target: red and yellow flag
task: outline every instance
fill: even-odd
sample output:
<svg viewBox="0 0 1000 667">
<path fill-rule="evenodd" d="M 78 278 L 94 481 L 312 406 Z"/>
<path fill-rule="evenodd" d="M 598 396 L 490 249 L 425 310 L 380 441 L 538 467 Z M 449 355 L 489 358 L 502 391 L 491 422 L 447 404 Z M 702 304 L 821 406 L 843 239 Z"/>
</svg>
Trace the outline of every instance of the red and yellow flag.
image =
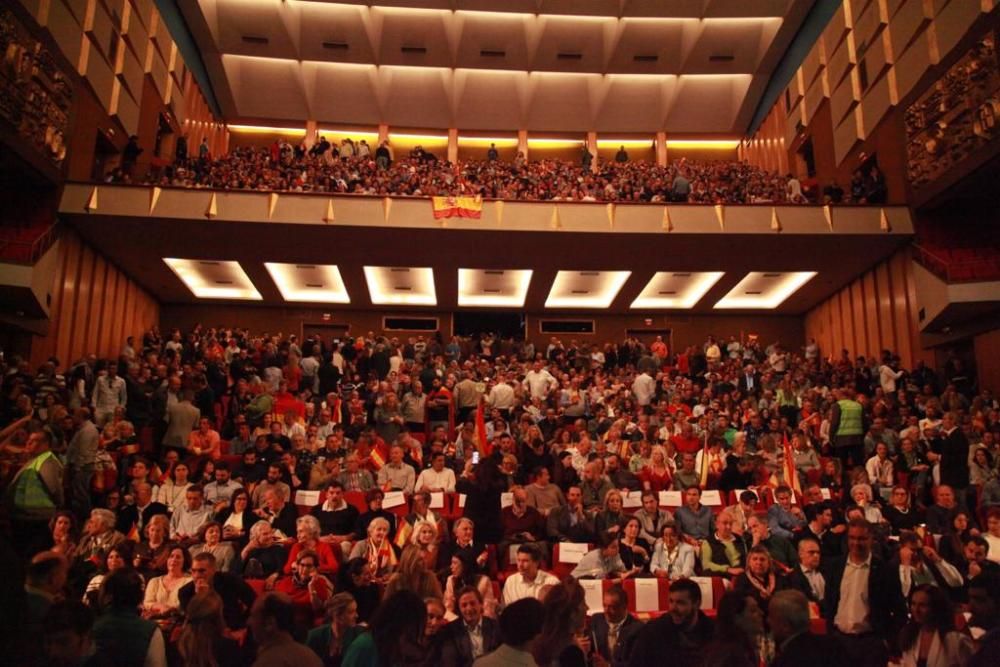
<svg viewBox="0 0 1000 667">
<path fill-rule="evenodd" d="M 795 463 L 794 454 L 792 447 L 786 433 L 783 436 L 783 454 L 784 458 L 783 469 L 784 482 L 796 493 L 801 494 L 801 488 Z"/>
<path fill-rule="evenodd" d="M 707 486 L 710 468 L 709 459 L 709 436 L 707 430 L 706 430 L 703 444 L 699 486 L 704 490 Z"/>
<path fill-rule="evenodd" d="M 467 196 L 436 196 L 431 198 L 434 218 L 439 219 L 455 217 L 480 219 L 482 212 L 482 196 L 471 197 Z"/>
<path fill-rule="evenodd" d="M 394 539 L 394 543 L 398 548 L 402 549 L 406 547 L 412 534 L 413 528 L 409 522 L 404 519 L 401 520 Z"/>
<path fill-rule="evenodd" d="M 477 449 L 482 457 L 489 456 L 492 452 L 492 443 L 488 441 L 484 414 L 485 410 L 483 397 L 481 396 L 476 409 L 475 420 L 475 429 L 474 440 Z"/>
</svg>

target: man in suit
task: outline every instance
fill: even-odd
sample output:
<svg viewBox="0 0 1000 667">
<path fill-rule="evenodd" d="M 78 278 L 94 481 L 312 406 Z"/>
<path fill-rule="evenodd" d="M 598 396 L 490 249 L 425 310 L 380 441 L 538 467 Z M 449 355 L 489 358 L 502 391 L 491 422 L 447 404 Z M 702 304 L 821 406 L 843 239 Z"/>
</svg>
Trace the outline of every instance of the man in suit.
<svg viewBox="0 0 1000 667">
<path fill-rule="evenodd" d="M 638 634 L 643 627 L 643 623 L 634 618 L 628 611 L 627 594 L 621 586 L 616 584 L 603 593 L 603 613 L 594 614 L 591 618 L 591 629 L 594 652 L 598 654 L 612 667 L 624 667 L 629 664 L 632 647 Z"/>
<path fill-rule="evenodd" d="M 895 636 L 906 615 L 906 606 L 902 594 L 898 568 L 894 571 L 873 554 L 873 526 L 863 519 L 855 518 L 849 522 L 847 532 L 847 556 L 832 562 L 824 577 L 827 584 L 824 600 L 824 614 L 832 635 L 839 639 L 851 663 L 859 667 L 882 667 L 887 663 L 889 654 L 885 639 Z"/>
<path fill-rule="evenodd" d="M 842 667 L 848 664 L 835 638 L 809 633 L 810 616 L 807 597 L 797 590 L 785 590 L 775 593 L 768 605 L 768 623 L 775 641 L 777 655 L 771 667 L 796 667 L 807 664 L 811 667 Z M 819 546 L 815 545 L 818 554 Z"/>
<path fill-rule="evenodd" d="M 460 617 L 444 628 L 441 646 L 441 664 L 445 667 L 469 667 L 479 658 L 491 652 L 500 645 L 500 634 L 497 622 L 483 615 L 483 597 L 477 588 L 469 586 L 460 590 L 457 596 Z"/>
<path fill-rule="evenodd" d="M 134 504 L 127 505 L 118 511 L 116 521 L 116 530 L 127 536 L 135 526 L 136 533 L 141 539 L 144 534 L 144 530 L 152 517 L 158 514 L 167 515 L 168 511 L 166 505 L 152 501 L 152 487 L 146 482 L 139 482 L 134 485 Z"/>
<path fill-rule="evenodd" d="M 738 388 L 741 393 L 746 396 L 755 395 L 759 393 L 761 387 L 759 374 L 756 373 L 753 365 L 747 365 L 740 377 L 738 384 Z"/>
<path fill-rule="evenodd" d="M 593 523 L 585 514 L 582 503 L 582 492 L 579 486 L 570 486 L 566 494 L 566 504 L 552 510 L 547 517 L 547 533 L 550 541 L 585 543 L 592 541 L 594 537 Z"/>
<path fill-rule="evenodd" d="M 821 547 L 818 541 L 811 537 L 803 537 L 798 544 L 798 554 L 799 564 L 795 567 L 783 578 L 780 586 L 784 589 L 797 590 L 806 596 L 807 600 L 821 605 L 825 597 L 827 586 L 825 578 L 820 568 L 821 558 Z"/>
</svg>

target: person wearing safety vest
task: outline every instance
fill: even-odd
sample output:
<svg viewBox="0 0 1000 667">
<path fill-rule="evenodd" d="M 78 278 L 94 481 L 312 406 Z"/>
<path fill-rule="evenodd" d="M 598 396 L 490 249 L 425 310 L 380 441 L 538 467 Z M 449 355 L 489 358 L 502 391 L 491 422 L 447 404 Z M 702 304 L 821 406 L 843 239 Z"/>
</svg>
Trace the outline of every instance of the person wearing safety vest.
<svg viewBox="0 0 1000 667">
<path fill-rule="evenodd" d="M 832 408 L 831 424 L 830 431 L 833 448 L 841 462 L 843 476 L 846 480 L 852 467 L 864 465 L 864 435 L 866 431 L 864 420 L 863 406 L 857 401 L 851 398 L 848 390 L 842 389 L 834 395 L 839 398 Z"/>
<path fill-rule="evenodd" d="M 48 525 L 56 510 L 64 505 L 63 465 L 51 450 L 51 434 L 46 430 L 37 430 L 29 436 L 26 448 L 29 459 L 16 474 L 7 489 L 5 503 L 11 516 L 13 531 L 18 537 L 17 542 L 28 555 L 43 547 L 49 531 Z"/>
</svg>

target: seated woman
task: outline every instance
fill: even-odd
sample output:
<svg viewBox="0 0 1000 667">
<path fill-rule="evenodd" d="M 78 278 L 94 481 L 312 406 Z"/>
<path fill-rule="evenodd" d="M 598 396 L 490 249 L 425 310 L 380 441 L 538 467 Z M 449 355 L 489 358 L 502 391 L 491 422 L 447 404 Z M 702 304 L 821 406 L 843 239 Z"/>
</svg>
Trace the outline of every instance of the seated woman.
<svg viewBox="0 0 1000 667">
<path fill-rule="evenodd" d="M 320 524 L 316 517 L 309 515 L 305 515 L 298 518 L 296 522 L 296 540 L 291 546 L 288 559 L 284 568 L 284 574 L 292 574 L 294 565 L 297 561 L 297 557 L 300 552 L 308 550 L 314 552 L 319 560 L 319 573 L 329 576 L 335 574 L 339 564 L 330 544 L 320 540 Z"/>
<path fill-rule="evenodd" d="M 880 508 L 874 502 L 872 488 L 869 484 L 854 484 L 851 488 L 851 497 L 859 508 L 864 512 L 864 518 L 870 523 L 878 525 L 886 522 Z"/>
<path fill-rule="evenodd" d="M 675 524 L 671 523 L 663 526 L 660 538 L 656 541 L 649 567 L 650 572 L 655 576 L 672 580 L 695 576 L 696 554 L 694 547 L 680 540 L 679 531 Z"/>
<path fill-rule="evenodd" d="M 701 561 L 702 571 L 707 575 L 726 575 L 737 576 L 743 573 L 746 553 L 746 545 L 733 533 L 734 518 L 731 510 L 727 507 L 718 516 L 716 520 L 716 531 L 701 543 Z"/>
<path fill-rule="evenodd" d="M 241 552 L 241 560 L 244 565 L 244 575 L 248 578 L 266 578 L 281 571 L 287 559 L 287 552 L 283 545 L 277 541 L 271 524 L 264 520 L 259 520 L 249 529 L 250 538 L 248 543 Z"/>
<path fill-rule="evenodd" d="M 62 554 L 68 561 L 72 562 L 77 546 L 77 524 L 75 516 L 69 511 L 57 511 L 49 521 L 49 525 L 51 541 L 49 550 Z"/>
<path fill-rule="evenodd" d="M 900 663 L 903 667 L 948 667 L 967 664 L 973 652 L 973 643 L 968 635 L 955 629 L 955 613 L 946 592 L 934 584 L 926 583 L 915 587 L 909 597 L 910 620 L 899 633 L 899 647 L 902 652 Z"/>
<path fill-rule="evenodd" d="M 494 594 L 491 580 L 485 575 L 478 573 L 475 563 L 467 552 L 460 552 L 451 558 L 450 573 L 446 581 L 444 595 L 444 602 L 449 618 L 456 618 L 460 616 L 460 611 L 457 607 L 456 594 L 466 586 L 472 586 L 478 590 L 483 598 L 484 609 L 483 613 L 492 618 L 496 617 L 497 600 Z"/>
<path fill-rule="evenodd" d="M 102 584 L 110 573 L 121 570 L 134 570 L 133 564 L 134 558 L 132 541 L 124 541 L 110 548 L 101 562 L 103 566 L 98 573 L 91 578 L 86 587 L 83 597 L 83 602 L 95 609 L 99 607 L 99 595 Z"/>
<path fill-rule="evenodd" d="M 923 512 L 911 506 L 909 490 L 904 486 L 898 485 L 892 488 L 890 496 L 890 503 L 885 509 L 883 514 L 890 526 L 893 535 L 898 535 L 903 531 L 915 530 L 918 525 L 924 523 Z"/>
<path fill-rule="evenodd" d="M 169 529 L 169 518 L 165 515 L 155 515 L 150 519 L 145 528 L 146 539 L 136 546 L 134 560 L 134 567 L 147 579 L 164 574 L 167 568 L 167 559 L 172 544 L 168 541 Z"/>
<path fill-rule="evenodd" d="M 222 510 L 215 519 L 222 524 L 223 534 L 223 539 L 234 543 L 235 547 L 240 551 L 245 546 L 249 539 L 249 530 L 258 519 L 252 509 L 249 493 L 243 488 L 239 488 L 232 493 L 228 508 Z"/>
<path fill-rule="evenodd" d="M 614 533 L 618 533 L 621 528 L 621 524 L 625 516 L 622 511 L 623 503 L 623 499 L 621 493 L 618 489 L 610 489 L 605 495 L 603 508 L 595 514 L 594 518 L 595 532 L 599 533 L 603 532 Z"/>
<path fill-rule="evenodd" d="M 619 555 L 627 570 L 637 569 L 645 572 L 650 561 L 652 549 L 650 544 L 640 536 L 641 530 L 641 524 L 638 518 L 634 516 L 624 518 L 620 532 L 620 542 Z"/>
<path fill-rule="evenodd" d="M 355 543 L 350 555 L 350 559 L 363 558 L 369 564 L 371 575 L 376 582 L 385 583 L 398 564 L 398 558 L 395 545 L 391 542 L 389 536 L 390 526 L 388 521 L 382 517 L 374 517 L 368 525 L 366 538 Z"/>
<path fill-rule="evenodd" d="M 735 591 L 728 591 L 719 602 L 715 628 L 715 640 L 710 643 L 706 651 L 703 664 L 707 667 L 756 667 L 762 663 L 760 652 L 761 639 L 764 635 L 764 614 L 757 604 L 754 597 Z"/>
<path fill-rule="evenodd" d="M 315 652 L 325 666 L 339 665 L 351 642 L 365 632 L 365 627 L 358 625 L 358 605 L 351 593 L 341 592 L 331 597 L 326 606 L 327 622 L 309 631 L 305 644 Z"/>
<path fill-rule="evenodd" d="M 215 521 L 210 521 L 201 526 L 198 532 L 198 542 L 189 548 L 190 554 L 192 558 L 200 553 L 207 552 L 212 553 L 216 560 L 216 571 L 227 572 L 233 570 L 236 564 L 236 553 L 231 543 L 222 541 L 222 525 Z"/>
<path fill-rule="evenodd" d="M 430 597 L 440 598 L 442 594 L 440 584 L 436 577 L 428 568 L 419 547 L 410 544 L 403 551 L 400 561 L 399 569 L 391 575 L 385 590 L 384 597 L 388 597 L 398 590 L 409 590 L 417 594 L 423 599 Z"/>
<path fill-rule="evenodd" d="M 357 528 L 355 532 L 358 540 L 363 540 L 368 533 L 368 527 L 370 522 L 377 517 L 384 519 L 388 525 L 388 537 L 391 541 L 394 538 L 397 524 L 396 515 L 384 509 L 382 505 L 384 498 L 384 492 L 379 489 L 374 489 L 366 493 L 366 499 L 368 510 L 359 516 Z"/>
<path fill-rule="evenodd" d="M 333 595 L 334 587 L 330 580 L 318 572 L 319 559 L 314 551 L 302 550 L 298 554 L 292 574 L 273 581 L 269 579 L 267 587 L 277 592 L 283 593 L 291 599 L 294 609 L 296 628 L 303 634 L 317 624 L 321 619 L 327 603 Z"/>
<path fill-rule="evenodd" d="M 411 536 L 410 544 L 418 550 L 428 569 L 433 571 L 436 567 L 439 551 L 439 547 L 438 528 L 437 524 L 426 521 L 419 521 L 413 525 Z"/>
<path fill-rule="evenodd" d="M 594 579 L 614 579 L 623 580 L 638 573 L 637 568 L 627 569 L 620 556 L 620 543 L 617 535 L 608 533 L 602 533 L 598 535 L 596 548 L 585 554 L 572 572 L 572 576 L 577 579 L 583 578 Z"/>
<path fill-rule="evenodd" d="M 767 605 L 777 586 L 777 577 L 775 573 L 770 554 L 764 545 L 760 544 L 751 548 L 747 557 L 747 566 L 745 571 L 733 580 L 732 590 L 754 598 L 761 609 L 766 613 Z"/>
<path fill-rule="evenodd" d="M 368 562 L 363 558 L 355 558 L 347 561 L 338 572 L 337 591 L 349 593 L 354 598 L 358 606 L 358 622 L 367 623 L 379 605 L 381 597 L 380 587 L 373 582 Z"/>
<path fill-rule="evenodd" d="M 190 575 L 191 559 L 189 552 L 182 547 L 176 545 L 170 548 L 166 562 L 166 573 L 150 579 L 146 587 L 143 605 L 143 617 L 148 618 L 162 618 L 180 614 L 180 603 L 178 597 L 179 589 L 192 580 Z"/>
<path fill-rule="evenodd" d="M 654 446 L 651 451 L 649 462 L 645 467 L 640 469 L 638 474 L 645 490 L 657 493 L 664 490 L 671 490 L 673 483 L 673 470 L 668 462 L 666 452 L 662 446 Z"/>
</svg>

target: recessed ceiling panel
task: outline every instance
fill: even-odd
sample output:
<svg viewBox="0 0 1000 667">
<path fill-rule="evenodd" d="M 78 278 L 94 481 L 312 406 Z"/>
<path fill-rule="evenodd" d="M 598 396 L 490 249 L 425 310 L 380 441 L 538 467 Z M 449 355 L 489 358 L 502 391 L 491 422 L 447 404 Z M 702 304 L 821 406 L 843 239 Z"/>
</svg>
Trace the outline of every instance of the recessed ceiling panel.
<svg viewBox="0 0 1000 667">
<path fill-rule="evenodd" d="M 364 266 L 364 273 L 373 305 L 435 306 L 437 302 L 432 268 L 398 267 L 384 267 Z"/>
<path fill-rule="evenodd" d="M 458 269 L 458 305 L 473 307 L 523 307 L 532 275 L 532 270 Z"/>
<path fill-rule="evenodd" d="M 331 303 L 347 304 L 350 300 L 338 267 L 333 265 L 293 264 L 266 262 L 265 266 L 278 288 L 285 301 L 300 302 Z"/>
<path fill-rule="evenodd" d="M 181 259 L 177 258 L 163 258 L 163 260 L 198 299 L 228 299 L 261 301 L 262 297 L 238 262 L 234 261 Z"/>
<path fill-rule="evenodd" d="M 631 275 L 631 271 L 558 271 L 545 304 L 546 308 L 608 308 Z"/>
<path fill-rule="evenodd" d="M 694 307 L 701 299 L 723 276 L 724 272 L 673 272 L 665 271 L 656 273 L 632 304 L 631 309 L 689 309 Z"/>
<path fill-rule="evenodd" d="M 746 275 L 733 289 L 713 307 L 717 309 L 775 309 L 816 275 L 814 271 L 804 272 L 752 272 Z"/>
</svg>

